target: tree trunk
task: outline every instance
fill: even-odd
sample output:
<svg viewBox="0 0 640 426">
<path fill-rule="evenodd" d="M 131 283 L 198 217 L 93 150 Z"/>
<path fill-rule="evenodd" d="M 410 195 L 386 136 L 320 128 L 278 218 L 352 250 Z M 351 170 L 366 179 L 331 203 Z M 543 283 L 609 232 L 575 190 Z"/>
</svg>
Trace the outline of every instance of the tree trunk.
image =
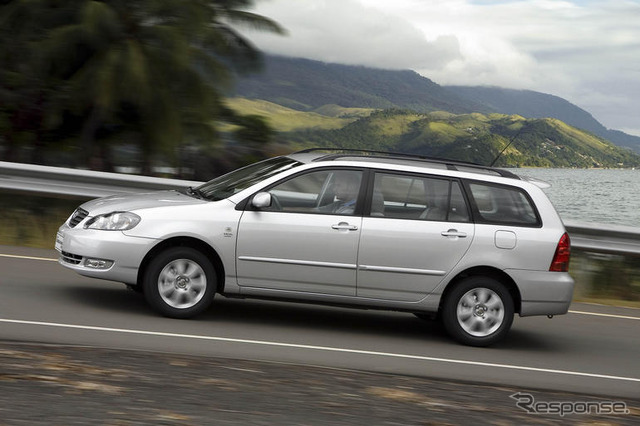
<svg viewBox="0 0 640 426">
<path fill-rule="evenodd" d="M 93 170 L 98 170 L 102 168 L 101 163 L 100 154 L 95 145 L 95 135 L 101 121 L 100 115 L 101 115 L 100 107 L 95 104 L 92 108 L 89 116 L 85 122 L 82 129 L 78 157 L 78 166 L 82 167 L 86 167 Z"/>
<path fill-rule="evenodd" d="M 13 132 L 10 130 L 6 135 L 5 133 L 6 148 L 4 151 L 4 161 L 11 162 L 18 162 L 17 144 L 13 137 Z"/>
</svg>

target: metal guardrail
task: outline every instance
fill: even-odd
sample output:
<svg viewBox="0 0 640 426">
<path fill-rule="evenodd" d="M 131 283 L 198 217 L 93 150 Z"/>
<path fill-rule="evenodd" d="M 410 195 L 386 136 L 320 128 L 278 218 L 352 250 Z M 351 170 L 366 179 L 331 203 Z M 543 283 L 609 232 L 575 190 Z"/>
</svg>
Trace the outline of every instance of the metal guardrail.
<svg viewBox="0 0 640 426">
<path fill-rule="evenodd" d="M 200 185 L 202 182 L 93 171 L 5 162 L 0 162 L 0 189 L 30 193 L 71 197 L 93 198 L 110 195 L 162 189 L 175 189 Z M 573 249 L 598 253 L 623 255 L 640 257 L 640 228 L 603 224 L 566 221 L 565 226 L 570 235 Z"/>
<path fill-rule="evenodd" d="M 0 189 L 4 189 L 37 194 L 49 194 L 72 197 L 96 198 L 110 195 L 162 189 L 175 189 L 199 185 L 203 182 L 190 181 L 123 174 L 74 169 L 7 162 L 0 162 Z"/>
<path fill-rule="evenodd" d="M 583 251 L 598 253 L 623 255 L 627 256 L 640 257 L 640 228 L 605 224 L 565 221 L 565 226 L 570 236 L 572 248 Z"/>
</svg>

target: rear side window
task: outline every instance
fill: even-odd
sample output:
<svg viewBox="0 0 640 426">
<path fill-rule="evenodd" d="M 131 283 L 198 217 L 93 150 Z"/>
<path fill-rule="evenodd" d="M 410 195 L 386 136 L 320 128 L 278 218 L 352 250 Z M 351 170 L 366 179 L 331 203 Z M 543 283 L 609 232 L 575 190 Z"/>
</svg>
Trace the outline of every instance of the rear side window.
<svg viewBox="0 0 640 426">
<path fill-rule="evenodd" d="M 493 185 L 474 182 L 468 184 L 469 190 L 473 198 L 478 218 L 480 222 L 500 224 L 508 224 L 520 226 L 540 226 L 540 220 L 531 200 L 523 190 L 519 188 L 499 185 Z"/>
<path fill-rule="evenodd" d="M 415 219 L 420 220 L 469 222 L 469 215 L 465 199 L 458 182 L 446 179 L 400 174 L 376 173 L 374 181 L 371 209 L 371 216 L 387 217 L 399 219 Z"/>
</svg>

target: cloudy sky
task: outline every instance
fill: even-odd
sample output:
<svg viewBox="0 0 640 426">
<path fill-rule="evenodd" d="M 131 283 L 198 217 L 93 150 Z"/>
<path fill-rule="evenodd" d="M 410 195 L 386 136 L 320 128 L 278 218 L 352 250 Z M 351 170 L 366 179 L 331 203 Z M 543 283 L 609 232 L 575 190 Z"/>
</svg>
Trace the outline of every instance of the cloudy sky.
<svg viewBox="0 0 640 426">
<path fill-rule="evenodd" d="M 489 85 L 520 89 L 528 89 L 560 96 L 588 111 L 605 126 L 640 136 L 640 0 L 307 0 L 257 0 L 253 11 L 279 22 L 289 32 L 285 37 L 243 31 L 257 46 L 266 52 L 331 62 L 394 69 L 411 69 L 442 85 Z"/>
</svg>

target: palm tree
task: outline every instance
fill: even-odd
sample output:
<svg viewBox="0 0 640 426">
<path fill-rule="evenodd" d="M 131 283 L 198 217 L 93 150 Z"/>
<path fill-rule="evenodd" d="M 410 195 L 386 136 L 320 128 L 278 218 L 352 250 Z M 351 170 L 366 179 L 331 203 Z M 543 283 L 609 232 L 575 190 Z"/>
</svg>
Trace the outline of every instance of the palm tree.
<svg viewBox="0 0 640 426">
<path fill-rule="evenodd" d="M 168 153 L 185 138 L 213 140 L 215 118 L 220 115 L 222 92 L 231 81 L 232 69 L 256 69 L 260 62 L 259 51 L 236 30 L 240 25 L 249 25 L 260 30 L 282 33 L 281 27 L 267 18 L 248 12 L 253 0 L 113 0 L 109 1 L 87 0 L 18 0 L 12 2 L 50 10 L 55 23 L 36 48 L 45 53 L 46 72 L 56 87 L 55 110 L 59 122 L 80 116 L 80 162 L 87 167 L 93 158 L 104 158 L 107 138 L 97 136 L 118 130 L 134 134 L 142 151 L 148 173 L 152 153 L 159 151 Z"/>
</svg>

